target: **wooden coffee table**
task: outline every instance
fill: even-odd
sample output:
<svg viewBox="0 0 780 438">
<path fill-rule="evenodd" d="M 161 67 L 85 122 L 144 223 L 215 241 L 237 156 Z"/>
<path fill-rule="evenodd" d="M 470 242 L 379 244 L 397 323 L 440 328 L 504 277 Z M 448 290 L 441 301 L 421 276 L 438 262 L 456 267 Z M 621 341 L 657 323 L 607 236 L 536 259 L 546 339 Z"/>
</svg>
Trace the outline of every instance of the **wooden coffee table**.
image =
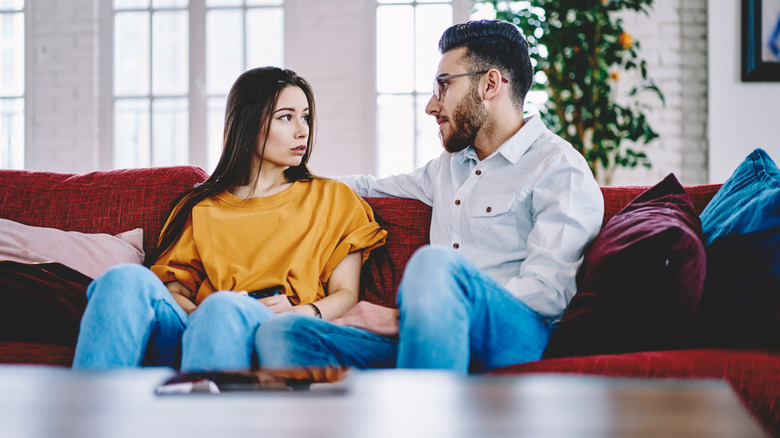
<svg viewBox="0 0 780 438">
<path fill-rule="evenodd" d="M 755 437 L 766 436 L 757 423 L 748 415 L 726 383 L 712 380 L 639 380 L 559 375 L 534 375 L 514 377 L 482 377 L 462 378 L 441 372 L 396 370 L 352 372 L 343 387 L 316 385 L 309 391 L 290 392 L 268 391 L 156 396 L 155 388 L 174 373 L 166 369 L 140 369 L 101 373 L 82 373 L 60 368 L 0 365 L 0 437 L 191 437 L 336 437 L 340 438 L 397 437 L 636 437 Z"/>
</svg>

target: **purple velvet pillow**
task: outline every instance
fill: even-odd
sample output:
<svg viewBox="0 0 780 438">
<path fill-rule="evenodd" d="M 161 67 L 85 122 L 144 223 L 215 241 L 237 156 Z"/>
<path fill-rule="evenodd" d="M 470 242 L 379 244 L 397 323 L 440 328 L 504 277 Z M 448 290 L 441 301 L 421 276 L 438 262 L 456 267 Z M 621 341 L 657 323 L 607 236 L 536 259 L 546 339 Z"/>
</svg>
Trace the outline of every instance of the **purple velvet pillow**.
<svg viewBox="0 0 780 438">
<path fill-rule="evenodd" d="M 700 300 L 706 272 L 706 256 L 702 240 L 701 223 L 689 196 L 674 176 L 670 174 L 664 180 L 640 195 L 608 221 L 587 252 L 577 277 L 578 291 L 553 334 L 544 355 L 545 358 L 676 348 L 680 344 L 679 339 L 688 329 Z"/>
<path fill-rule="evenodd" d="M 40 263 L 28 264 L 5 260 L 0 262 L 0 334 L 0 342 L 28 342 L 72 346 L 76 343 L 81 318 L 87 303 L 86 290 L 92 278 L 59 263 Z"/>
</svg>

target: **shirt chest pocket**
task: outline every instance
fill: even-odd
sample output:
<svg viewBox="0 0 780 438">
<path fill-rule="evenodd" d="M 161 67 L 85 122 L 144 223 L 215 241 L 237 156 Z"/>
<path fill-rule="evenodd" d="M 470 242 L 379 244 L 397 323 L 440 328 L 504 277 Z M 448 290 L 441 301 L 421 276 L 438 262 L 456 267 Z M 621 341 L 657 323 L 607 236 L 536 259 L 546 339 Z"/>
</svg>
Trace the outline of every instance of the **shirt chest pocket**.
<svg viewBox="0 0 780 438">
<path fill-rule="evenodd" d="M 515 196 L 513 195 L 490 195 L 488 196 L 484 196 L 474 202 L 471 214 L 472 218 L 490 218 L 503 215 L 509 212 L 514 204 Z"/>
<path fill-rule="evenodd" d="M 516 199 L 514 195 L 505 194 L 484 196 L 472 203 L 470 211 L 470 226 L 472 237 L 490 250 L 501 251 L 511 251 L 518 247 L 520 237 L 518 231 L 517 217 L 513 209 Z"/>
</svg>

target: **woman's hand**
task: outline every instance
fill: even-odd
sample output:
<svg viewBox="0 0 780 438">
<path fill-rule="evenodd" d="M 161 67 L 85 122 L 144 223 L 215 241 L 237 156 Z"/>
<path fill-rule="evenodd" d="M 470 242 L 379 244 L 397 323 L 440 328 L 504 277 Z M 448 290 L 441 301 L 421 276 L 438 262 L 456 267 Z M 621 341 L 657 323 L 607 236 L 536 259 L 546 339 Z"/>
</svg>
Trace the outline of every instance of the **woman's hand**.
<svg viewBox="0 0 780 438">
<path fill-rule="evenodd" d="M 182 284 L 177 281 L 172 281 L 164 284 L 179 305 L 187 314 L 191 314 L 197 307 L 194 303 L 194 294 Z"/>
<path fill-rule="evenodd" d="M 263 304 L 271 310 L 277 314 L 289 312 L 293 310 L 293 307 L 286 295 L 280 294 L 281 295 L 276 295 L 258 299 L 259 302 Z"/>
</svg>

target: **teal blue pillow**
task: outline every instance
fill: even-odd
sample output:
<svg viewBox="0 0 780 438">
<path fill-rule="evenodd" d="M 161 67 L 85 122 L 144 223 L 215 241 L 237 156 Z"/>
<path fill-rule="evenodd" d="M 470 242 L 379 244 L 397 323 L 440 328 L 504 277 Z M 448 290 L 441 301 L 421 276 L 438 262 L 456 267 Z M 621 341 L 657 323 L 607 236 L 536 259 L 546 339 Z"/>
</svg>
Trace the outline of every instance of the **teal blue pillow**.
<svg viewBox="0 0 780 438">
<path fill-rule="evenodd" d="M 756 148 L 738 167 L 713 198 L 700 216 L 706 245 L 707 269 L 701 299 L 688 338 L 692 347 L 715 347 L 780 346 L 780 244 L 780 170 L 764 150 Z"/>
<path fill-rule="evenodd" d="M 773 229 L 780 229 L 780 169 L 763 149 L 758 148 L 751 153 L 739 166 L 712 199 L 700 216 L 706 247 L 721 237 L 734 234 L 741 235 Z"/>
</svg>

